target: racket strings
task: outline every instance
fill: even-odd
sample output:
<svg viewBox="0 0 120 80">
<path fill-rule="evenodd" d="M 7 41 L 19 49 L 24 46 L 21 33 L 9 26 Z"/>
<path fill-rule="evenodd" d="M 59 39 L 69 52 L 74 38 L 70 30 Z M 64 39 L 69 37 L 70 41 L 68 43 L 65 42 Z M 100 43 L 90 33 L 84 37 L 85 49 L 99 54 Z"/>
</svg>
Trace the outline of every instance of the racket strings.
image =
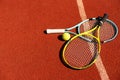
<svg viewBox="0 0 120 80">
<path fill-rule="evenodd" d="M 104 41 L 110 39 L 115 35 L 115 31 L 113 25 L 107 22 L 103 22 L 105 23 L 101 26 L 100 33 L 100 37 L 101 41 Z"/>
<path fill-rule="evenodd" d="M 97 48 L 98 49 L 95 43 L 86 42 L 86 41 L 79 38 L 75 38 L 77 39 L 72 40 L 68 45 L 64 53 L 64 57 L 66 62 L 70 65 L 76 67 L 83 67 L 91 63 L 96 55 L 94 55 L 98 52 Z"/>
<path fill-rule="evenodd" d="M 84 22 L 81 26 L 80 28 L 80 32 L 85 32 L 91 29 L 95 26 L 96 20 L 89 20 L 88 22 Z"/>
</svg>

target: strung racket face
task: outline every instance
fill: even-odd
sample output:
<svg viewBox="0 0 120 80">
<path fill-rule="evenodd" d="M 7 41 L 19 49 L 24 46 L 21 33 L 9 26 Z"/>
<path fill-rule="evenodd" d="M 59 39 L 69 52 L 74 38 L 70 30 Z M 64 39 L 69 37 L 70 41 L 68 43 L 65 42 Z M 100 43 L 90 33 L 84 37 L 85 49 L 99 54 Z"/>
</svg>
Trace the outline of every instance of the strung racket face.
<svg viewBox="0 0 120 80">
<path fill-rule="evenodd" d="M 100 44 L 101 43 L 97 42 L 97 39 L 91 36 L 92 38 L 92 42 L 89 42 L 85 40 L 79 38 L 81 37 L 77 36 L 76 38 L 76 36 L 72 38 L 71 39 L 65 46 L 63 50 L 63 56 L 62 54 L 64 62 L 69 66 L 74 69 L 84 69 L 88 67 L 93 64 L 95 60 L 98 55 L 99 52 L 100 54 Z"/>
<path fill-rule="evenodd" d="M 101 42 L 104 42 L 102 43 L 107 42 L 113 40 L 111 39 L 115 37 L 116 33 L 116 27 L 113 23 L 109 21 L 105 21 L 101 27 L 100 30 L 99 34 L 100 32 L 99 36 L 100 34 L 100 38 Z M 83 23 L 80 27 L 80 33 L 87 31 L 93 28 L 97 20 L 93 19 L 95 20 L 90 20 L 86 22 Z"/>
</svg>

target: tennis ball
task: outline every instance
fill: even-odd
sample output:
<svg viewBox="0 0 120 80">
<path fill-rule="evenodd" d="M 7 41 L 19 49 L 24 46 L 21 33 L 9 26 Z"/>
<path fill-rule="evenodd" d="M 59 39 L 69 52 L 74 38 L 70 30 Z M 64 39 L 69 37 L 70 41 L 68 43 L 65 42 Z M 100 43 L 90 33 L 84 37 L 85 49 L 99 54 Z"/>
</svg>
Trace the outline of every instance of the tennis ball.
<svg viewBox="0 0 120 80">
<path fill-rule="evenodd" d="M 62 39 L 66 41 L 70 39 L 70 34 L 68 33 L 63 33 L 62 35 Z"/>
</svg>

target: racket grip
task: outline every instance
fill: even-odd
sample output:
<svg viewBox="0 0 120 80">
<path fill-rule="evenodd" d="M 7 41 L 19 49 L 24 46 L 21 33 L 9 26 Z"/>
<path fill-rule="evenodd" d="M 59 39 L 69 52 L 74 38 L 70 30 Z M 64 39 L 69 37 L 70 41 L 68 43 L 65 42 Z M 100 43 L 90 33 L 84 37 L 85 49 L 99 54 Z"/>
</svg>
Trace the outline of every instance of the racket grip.
<svg viewBox="0 0 120 80">
<path fill-rule="evenodd" d="M 54 33 L 64 33 L 65 31 L 65 29 L 47 29 L 46 32 L 47 34 Z"/>
<path fill-rule="evenodd" d="M 105 22 L 108 17 L 108 14 L 104 14 L 102 20 L 103 24 Z"/>
</svg>

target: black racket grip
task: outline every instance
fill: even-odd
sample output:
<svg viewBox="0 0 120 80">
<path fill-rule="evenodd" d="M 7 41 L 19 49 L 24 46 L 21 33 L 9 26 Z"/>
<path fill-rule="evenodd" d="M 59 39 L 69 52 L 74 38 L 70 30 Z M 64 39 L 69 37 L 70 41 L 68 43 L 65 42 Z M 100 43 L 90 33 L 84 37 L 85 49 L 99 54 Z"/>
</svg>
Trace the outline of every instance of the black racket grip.
<svg viewBox="0 0 120 80">
<path fill-rule="evenodd" d="M 104 14 L 101 21 L 104 23 L 108 17 L 108 14 Z"/>
</svg>

